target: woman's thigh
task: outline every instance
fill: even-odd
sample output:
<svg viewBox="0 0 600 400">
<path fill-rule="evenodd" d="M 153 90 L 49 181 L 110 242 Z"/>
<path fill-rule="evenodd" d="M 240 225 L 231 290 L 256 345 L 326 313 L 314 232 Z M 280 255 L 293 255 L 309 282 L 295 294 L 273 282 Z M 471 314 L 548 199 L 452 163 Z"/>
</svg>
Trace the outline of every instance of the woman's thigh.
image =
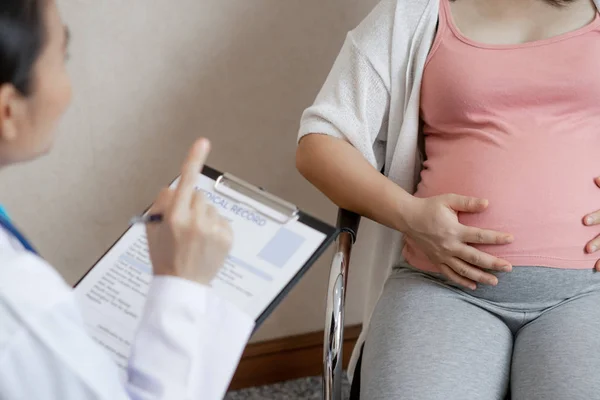
<svg viewBox="0 0 600 400">
<path fill-rule="evenodd" d="M 439 283 L 431 278 L 405 273 L 403 277 L 393 277 L 388 281 L 372 318 L 364 350 L 361 374 L 361 398 L 372 400 L 383 399 L 454 400 L 498 400 L 503 399 L 508 389 L 513 338 L 509 329 L 500 319 L 477 305 L 467 300 L 466 296 Z"/>
<path fill-rule="evenodd" d="M 600 371 L 600 293 L 579 296 L 545 312 L 520 330 L 515 339 L 511 382 L 512 400 L 559 400 L 600 399 L 600 379 L 597 375 Z"/>
</svg>

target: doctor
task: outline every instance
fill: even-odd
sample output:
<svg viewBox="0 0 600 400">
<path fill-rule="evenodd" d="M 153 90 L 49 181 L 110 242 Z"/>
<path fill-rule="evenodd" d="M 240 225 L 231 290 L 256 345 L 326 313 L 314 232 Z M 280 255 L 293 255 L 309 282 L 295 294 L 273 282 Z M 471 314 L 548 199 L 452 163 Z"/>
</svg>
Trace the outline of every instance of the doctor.
<svg viewBox="0 0 600 400">
<path fill-rule="evenodd" d="M 147 227 L 154 277 L 139 331 L 133 345 L 126 383 L 120 380 L 116 366 L 106 353 L 87 334 L 72 292 L 54 269 L 44 261 L 4 214 L 0 219 L 0 400 L 164 399 L 183 400 L 217 399 L 223 397 L 235 365 L 253 327 L 254 321 L 233 307 L 215 298 L 207 286 L 223 263 L 231 244 L 232 233 L 228 225 L 194 188 L 195 179 L 209 152 L 208 142 L 200 139 L 193 147 L 183 167 L 181 182 L 175 191 L 164 189 L 155 203 L 153 212 L 164 213 L 165 222 Z M 34 159 L 48 152 L 52 146 L 55 128 L 71 97 L 69 80 L 65 68 L 68 35 L 62 23 L 54 0 L 0 0 L 0 165 L 5 166 Z M 223 332 L 235 332 L 235 341 L 223 343 L 219 339 Z M 217 360 L 230 366 L 222 371 L 211 368 Z"/>
</svg>

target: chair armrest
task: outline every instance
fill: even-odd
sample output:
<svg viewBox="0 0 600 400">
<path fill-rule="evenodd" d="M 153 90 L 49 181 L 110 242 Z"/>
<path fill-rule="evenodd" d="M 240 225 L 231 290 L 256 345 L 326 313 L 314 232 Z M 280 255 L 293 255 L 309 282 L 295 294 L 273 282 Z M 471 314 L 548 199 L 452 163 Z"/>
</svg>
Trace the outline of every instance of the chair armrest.
<svg viewBox="0 0 600 400">
<path fill-rule="evenodd" d="M 323 362 L 324 369 L 323 374 L 323 399 L 328 400 L 341 400 L 343 375 L 342 369 L 345 301 L 349 265 L 352 247 L 356 240 L 360 219 L 358 214 L 340 208 L 338 215 L 337 227 L 341 231 L 336 242 L 336 247 L 330 271 L 326 308 L 326 315 L 324 339 Z"/>
<path fill-rule="evenodd" d="M 343 209 L 339 209 L 338 214 L 337 221 L 337 225 L 338 229 L 342 232 L 349 232 L 353 237 L 353 243 L 356 242 L 358 231 L 359 225 L 361 220 L 361 216 L 353 212 Z"/>
</svg>

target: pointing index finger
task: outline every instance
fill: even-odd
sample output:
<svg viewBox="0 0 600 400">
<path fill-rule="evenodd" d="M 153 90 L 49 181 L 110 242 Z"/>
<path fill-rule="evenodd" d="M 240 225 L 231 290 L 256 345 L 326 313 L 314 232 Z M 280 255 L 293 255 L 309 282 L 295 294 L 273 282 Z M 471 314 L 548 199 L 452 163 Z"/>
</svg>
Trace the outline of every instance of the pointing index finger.
<svg viewBox="0 0 600 400">
<path fill-rule="evenodd" d="M 200 173 L 202 169 L 210 151 L 210 142 L 206 139 L 199 139 L 193 145 L 183 165 L 180 180 L 177 188 L 175 192 L 175 204 L 189 206 L 191 203 L 195 185 L 198 173 Z"/>
</svg>

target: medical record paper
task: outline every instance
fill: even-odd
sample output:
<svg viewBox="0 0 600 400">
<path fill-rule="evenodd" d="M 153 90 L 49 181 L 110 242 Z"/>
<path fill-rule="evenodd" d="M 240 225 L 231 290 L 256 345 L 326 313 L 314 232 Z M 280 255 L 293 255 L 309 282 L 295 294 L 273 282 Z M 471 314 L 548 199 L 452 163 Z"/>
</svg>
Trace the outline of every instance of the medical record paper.
<svg viewBox="0 0 600 400">
<path fill-rule="evenodd" d="M 225 264 L 210 285 L 218 296 L 226 299 L 257 320 L 305 265 L 326 239 L 326 234 L 301 222 L 296 218 L 284 223 L 275 220 L 234 199 L 214 190 L 215 180 L 199 173 L 197 187 L 231 224 L 234 232 L 234 244 Z M 133 225 L 78 284 L 75 291 L 88 330 L 94 339 L 111 354 L 119 366 L 125 370 L 130 353 L 130 346 L 143 311 L 146 298 L 152 279 L 152 267 L 149 257 L 147 240 L 144 225 Z"/>
</svg>

